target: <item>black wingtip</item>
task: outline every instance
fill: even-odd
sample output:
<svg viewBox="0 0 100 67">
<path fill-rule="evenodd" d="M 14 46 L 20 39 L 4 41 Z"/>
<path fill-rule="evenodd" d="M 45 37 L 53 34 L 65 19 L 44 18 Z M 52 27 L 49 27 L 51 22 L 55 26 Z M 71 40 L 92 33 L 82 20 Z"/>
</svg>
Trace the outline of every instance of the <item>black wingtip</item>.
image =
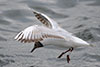
<svg viewBox="0 0 100 67">
<path fill-rule="evenodd" d="M 33 11 L 34 14 L 37 14 L 37 12 Z"/>
<path fill-rule="evenodd" d="M 41 13 L 37 11 L 33 11 L 33 13 L 36 15 Z"/>
</svg>

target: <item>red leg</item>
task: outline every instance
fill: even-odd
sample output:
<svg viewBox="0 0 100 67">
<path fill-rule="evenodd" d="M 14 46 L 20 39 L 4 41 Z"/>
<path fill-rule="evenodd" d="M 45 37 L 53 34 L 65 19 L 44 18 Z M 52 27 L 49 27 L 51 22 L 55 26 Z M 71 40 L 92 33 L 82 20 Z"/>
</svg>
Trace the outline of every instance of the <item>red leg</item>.
<svg viewBox="0 0 100 67">
<path fill-rule="evenodd" d="M 67 60 L 68 64 L 70 60 L 70 56 L 68 55 L 67 55 Z"/>
<path fill-rule="evenodd" d="M 70 48 L 66 51 L 61 53 L 61 54 L 57 57 L 60 58 L 66 53 L 70 51 L 71 53 L 73 51 L 73 47 Z"/>
<path fill-rule="evenodd" d="M 70 51 L 71 52 L 75 49 L 72 47 L 70 48 L 66 51 L 61 53 L 58 57 L 59 58 L 60 58 L 66 53 Z M 70 56 L 68 55 L 67 55 L 67 60 L 68 64 L 70 60 Z"/>
<path fill-rule="evenodd" d="M 66 53 L 70 51 L 70 49 L 69 49 L 66 51 L 61 53 L 58 57 L 59 58 L 60 58 Z"/>
</svg>

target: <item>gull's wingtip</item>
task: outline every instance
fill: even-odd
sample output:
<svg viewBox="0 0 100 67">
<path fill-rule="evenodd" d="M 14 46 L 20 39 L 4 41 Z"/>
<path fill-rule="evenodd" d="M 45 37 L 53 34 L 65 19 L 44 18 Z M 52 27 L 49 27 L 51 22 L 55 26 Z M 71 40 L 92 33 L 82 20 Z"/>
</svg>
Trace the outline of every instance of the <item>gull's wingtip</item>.
<svg viewBox="0 0 100 67">
<path fill-rule="evenodd" d="M 37 14 L 37 12 L 35 11 L 32 12 L 35 14 Z"/>
<path fill-rule="evenodd" d="M 39 14 L 40 12 L 33 10 L 34 15 L 35 14 Z"/>
</svg>

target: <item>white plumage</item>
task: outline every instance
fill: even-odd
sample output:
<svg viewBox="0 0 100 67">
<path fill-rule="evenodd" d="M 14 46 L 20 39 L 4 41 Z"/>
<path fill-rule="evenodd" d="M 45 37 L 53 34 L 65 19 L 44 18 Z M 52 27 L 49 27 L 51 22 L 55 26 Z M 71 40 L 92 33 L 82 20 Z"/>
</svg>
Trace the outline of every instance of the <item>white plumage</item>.
<svg viewBox="0 0 100 67">
<path fill-rule="evenodd" d="M 18 35 L 14 38 L 19 41 L 27 43 L 25 42 L 34 42 L 42 41 L 42 44 L 43 42 L 45 46 L 47 44 L 50 45 L 49 39 L 51 42 L 52 41 L 56 40 L 55 41 L 54 45 L 55 43 L 55 46 L 58 38 L 58 42 L 57 45 L 62 46 L 63 45 L 65 47 L 71 47 L 86 46 L 90 46 L 88 45 L 90 44 L 85 41 L 73 35 L 71 34 L 73 33 L 70 33 L 62 28 L 53 20 L 49 18 L 49 17 L 42 13 L 38 12 L 34 12 L 34 13 L 38 20 L 39 19 L 45 26 L 34 25 L 27 28 L 22 31 L 18 34 L 16 34 Z M 53 39 L 50 40 L 50 38 L 56 38 L 56 39 L 53 40 Z M 65 43 L 60 42 L 59 39 L 64 42 Z M 42 40 L 46 39 L 47 40 L 43 41 Z M 51 44 L 53 45 L 52 42 Z M 45 42 L 46 41 L 48 42 Z"/>
<path fill-rule="evenodd" d="M 62 35 L 61 35 L 55 30 L 52 31 L 52 29 L 42 26 L 34 25 L 32 26 L 31 26 L 20 32 L 15 38 L 15 39 L 19 41 L 27 43 L 25 42 L 36 42 L 41 41 L 45 38 L 55 38 L 64 39 Z"/>
<path fill-rule="evenodd" d="M 73 33 L 70 33 L 62 28 L 53 20 L 44 14 L 39 12 L 35 12 L 34 10 L 33 14 L 34 13 L 36 18 L 42 22 L 45 26 L 35 25 L 29 27 L 25 29 L 18 34 L 16 34 L 18 35 L 14 38 L 19 41 L 27 43 L 25 42 L 42 42 L 43 45 L 53 45 L 62 47 L 66 48 L 67 47 L 74 47 L 72 48 L 76 47 L 85 46 L 90 46 L 90 44 L 83 40 L 73 35 L 71 34 Z M 70 51 L 72 51 L 71 49 Z"/>
</svg>

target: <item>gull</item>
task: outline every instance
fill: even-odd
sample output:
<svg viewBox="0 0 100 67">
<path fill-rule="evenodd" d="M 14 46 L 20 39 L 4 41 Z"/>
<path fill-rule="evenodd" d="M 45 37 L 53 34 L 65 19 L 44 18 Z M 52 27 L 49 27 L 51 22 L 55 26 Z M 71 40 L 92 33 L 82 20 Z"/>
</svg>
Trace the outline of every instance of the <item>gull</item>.
<svg viewBox="0 0 100 67">
<path fill-rule="evenodd" d="M 33 25 L 29 27 L 28 27 L 17 34 L 14 39 L 21 42 L 25 43 L 29 43 L 34 42 L 34 46 L 32 50 L 30 51 L 32 52 L 37 48 L 43 47 L 49 45 L 47 46 L 52 45 L 59 46 L 61 48 L 69 48 L 69 49 L 61 53 L 58 57 L 59 58 L 60 58 L 65 54 L 68 52 L 71 52 L 75 49 L 73 48 L 85 46 L 90 46 L 92 45 L 87 42 L 77 37 L 71 33 L 60 27 L 57 22 L 56 22 L 52 19 L 50 18 L 46 15 L 40 12 L 34 11 L 33 12 L 35 16 L 43 25 Z M 67 61 L 69 64 L 70 58 L 69 53 L 66 57 L 67 57 Z"/>
</svg>

